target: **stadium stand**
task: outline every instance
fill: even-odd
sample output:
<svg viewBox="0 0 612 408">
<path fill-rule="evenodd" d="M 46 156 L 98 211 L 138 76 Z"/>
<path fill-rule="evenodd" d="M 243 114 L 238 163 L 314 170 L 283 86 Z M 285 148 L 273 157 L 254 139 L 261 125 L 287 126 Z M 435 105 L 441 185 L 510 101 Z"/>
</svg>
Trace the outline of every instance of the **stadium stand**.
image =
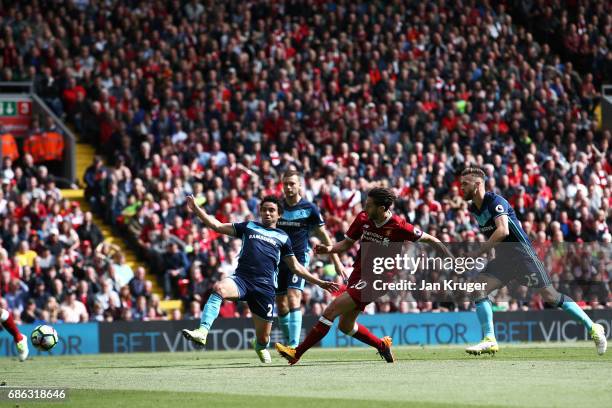
<svg viewBox="0 0 612 408">
<path fill-rule="evenodd" d="M 202 229 L 187 213 L 183 197 L 193 193 L 208 212 L 227 222 L 256 218 L 260 196 L 280 193 L 279 175 L 291 167 L 305 173 L 305 197 L 320 204 L 329 229 L 339 240 L 362 207 L 368 189 L 375 185 L 393 186 L 400 198 L 395 209 L 409 221 L 446 242 L 481 240 L 457 186 L 457 175 L 467 163 L 484 167 L 490 189 L 510 198 L 528 234 L 544 248 L 563 242 L 610 242 L 612 165 L 611 133 L 595 121 L 599 84 L 610 80 L 611 13 L 605 1 L 590 2 L 573 15 L 559 1 L 543 8 L 532 2 L 481 3 L 473 2 L 352 2 L 342 0 L 274 2 L 69 2 L 47 8 L 48 2 L 6 2 L 1 14 L 1 78 L 35 80 L 36 90 L 50 107 L 109 160 L 107 166 L 97 157 L 84 172 L 85 194 L 93 212 L 124 231 L 146 258 L 164 288 L 164 297 L 184 300 L 189 316 L 196 318 L 215 281 L 233 272 L 240 243 Z M 58 240 L 71 242 L 69 226 L 56 238 L 47 225 L 41 235 L 54 256 L 71 260 L 50 274 L 64 279 L 33 279 L 31 270 L 21 276 L 3 272 L 2 292 L 10 308 L 32 316 L 34 308 L 58 319 L 63 307 L 83 319 L 66 290 L 67 280 L 78 274 L 77 300 L 85 304 L 90 320 L 164 318 L 140 272 L 129 284 L 131 299 L 120 286 L 113 291 L 112 261 L 106 249 L 59 250 Z M 585 263 L 586 246 L 558 266 L 553 258 L 547 260 L 554 284 L 561 285 L 585 308 L 611 307 L 609 253 Z M 14 194 L 9 186 L 28 192 L 34 188 L 19 167 L 5 161 L 3 189 L 6 204 L 3 221 L 3 245 L 20 246 L 26 226 L 11 219 L 13 208 L 27 207 L 29 193 Z M 428 299 L 388 298 L 375 305 L 378 311 L 462 310 L 469 302 L 445 304 Z M 498 310 L 545 307 L 539 299 L 518 286 L 515 293 L 500 291 L 495 299 Z M 330 298 L 316 287 L 306 287 L 303 306 L 308 313 L 319 314 Z M 79 211 L 55 196 L 48 212 L 56 206 L 68 216 L 82 217 Z M 314 272 L 338 280 L 325 258 L 313 263 Z M 243 305 L 226 304 L 222 316 L 249 315 Z M 547 33 L 563 34 L 568 52 L 560 53 Z M 4 255 L 6 264 L 13 262 L 15 249 Z M 24 259 L 39 259 L 22 247 Z M 46 195 L 53 195 L 53 186 L 44 183 Z M 512 15 L 520 15 L 520 25 L 514 24 Z"/>
<path fill-rule="evenodd" d="M 534 33 L 534 37 L 541 42 L 550 46 L 553 51 L 568 61 L 574 61 L 578 70 L 584 74 L 592 73 L 595 86 L 611 83 L 612 77 L 612 59 L 609 52 L 610 44 L 610 26 L 612 22 L 612 7 L 608 1 L 586 1 L 564 2 L 557 1 L 541 3 L 525 1 L 513 1 L 513 14 L 521 24 L 525 25 L 529 32 Z M 598 93 L 597 88 L 592 86 L 588 80 L 581 90 L 582 94 Z M 580 95 L 584 99 L 589 99 L 590 95 Z M 587 101 L 583 101 L 588 107 L 593 105 Z M 563 41 L 555 41 L 555 38 Z"/>
</svg>

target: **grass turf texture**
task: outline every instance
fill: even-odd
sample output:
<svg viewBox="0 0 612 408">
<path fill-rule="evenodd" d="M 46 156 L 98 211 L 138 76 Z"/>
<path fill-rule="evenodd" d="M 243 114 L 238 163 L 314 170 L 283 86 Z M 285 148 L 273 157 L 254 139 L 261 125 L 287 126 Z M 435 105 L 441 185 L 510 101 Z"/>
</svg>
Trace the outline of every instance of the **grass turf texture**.
<svg viewBox="0 0 612 408">
<path fill-rule="evenodd" d="M 108 354 L 84 356 L 38 357 L 21 364 L 14 358 L 0 358 L 0 384 L 7 386 L 48 386 L 69 388 L 67 402 L 52 403 L 0 401 L 0 406 L 23 407 L 61 406 L 104 407 L 234 407 L 370 407 L 379 405 L 386 407 L 415 406 L 430 408 L 451 406 L 456 407 L 528 407 L 578 406 L 595 407 L 612 406 L 612 353 L 598 357 L 592 343 L 501 345 L 501 351 L 495 356 L 470 356 L 464 353 L 463 348 L 454 346 L 420 347 L 395 347 L 394 352 L 399 361 L 395 364 L 384 363 L 370 348 L 337 349 L 313 349 L 295 367 L 290 367 L 274 352 L 272 365 L 265 366 L 259 363 L 254 351 L 222 352 Z"/>
</svg>

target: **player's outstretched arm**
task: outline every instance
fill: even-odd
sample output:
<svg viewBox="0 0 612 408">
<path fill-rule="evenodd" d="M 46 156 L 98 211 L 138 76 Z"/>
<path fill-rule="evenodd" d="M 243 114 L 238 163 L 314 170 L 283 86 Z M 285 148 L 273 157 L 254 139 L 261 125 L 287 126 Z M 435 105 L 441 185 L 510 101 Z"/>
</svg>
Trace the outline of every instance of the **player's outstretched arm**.
<svg viewBox="0 0 612 408">
<path fill-rule="evenodd" d="M 496 217 L 495 220 L 496 229 L 486 242 L 480 247 L 476 253 L 471 256 L 477 257 L 488 252 L 495 247 L 498 243 L 503 241 L 509 234 L 509 230 L 508 217 L 505 213 Z"/>
<path fill-rule="evenodd" d="M 325 281 L 318 278 L 310 273 L 304 266 L 300 264 L 295 256 L 291 255 L 283 258 L 284 261 L 292 272 L 300 276 L 310 283 L 315 284 L 328 291 L 333 292 L 339 290 L 339 285 L 333 282 Z"/>
<path fill-rule="evenodd" d="M 314 248 L 314 252 L 318 254 L 333 254 L 344 253 L 354 245 L 355 241 L 349 238 L 345 238 L 345 239 L 333 245 L 325 245 L 319 244 Z"/>
<path fill-rule="evenodd" d="M 332 242 L 326 229 L 323 225 L 318 227 L 313 230 L 315 235 L 321 241 L 323 245 L 332 246 Z M 330 256 L 334 265 L 336 273 L 344 279 L 347 279 L 347 276 L 340 258 L 337 253 L 332 253 Z"/>
<path fill-rule="evenodd" d="M 235 229 L 231 223 L 222 223 L 212 216 L 208 214 L 200 207 L 196 204 L 195 199 L 192 194 L 186 197 L 187 207 L 203 222 L 206 227 L 211 229 L 218 233 L 226 235 L 235 236 Z"/>
<path fill-rule="evenodd" d="M 422 242 L 430 244 L 436 248 L 439 252 L 450 258 L 454 258 L 454 256 L 446 246 L 437 238 L 427 233 L 423 232 L 421 236 L 418 240 L 418 242 Z"/>
</svg>

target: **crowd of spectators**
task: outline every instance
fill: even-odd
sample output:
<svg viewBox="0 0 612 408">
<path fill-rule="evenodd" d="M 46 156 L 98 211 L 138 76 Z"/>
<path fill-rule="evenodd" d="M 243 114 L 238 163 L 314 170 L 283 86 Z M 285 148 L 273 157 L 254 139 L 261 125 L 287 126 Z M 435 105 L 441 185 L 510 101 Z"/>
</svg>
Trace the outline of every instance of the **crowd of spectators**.
<svg viewBox="0 0 612 408">
<path fill-rule="evenodd" d="M 610 44 L 612 44 L 612 4 L 607 0 L 571 1 L 564 1 L 558 0 L 542 2 L 537 2 L 529 0 L 513 0 L 515 14 L 535 36 L 540 41 L 549 45 L 566 60 L 574 60 L 579 71 L 592 73 L 596 85 L 610 84 L 612 77 L 612 53 L 610 53 Z M 586 89 L 581 89 L 582 97 L 590 98 L 589 93 L 598 93 L 588 83 Z"/>
<path fill-rule="evenodd" d="M 21 158 L 22 163 L 17 165 L 8 157 L 4 158 L 1 174 L 0 207 L 0 308 L 11 311 L 17 322 L 25 323 L 46 322 L 52 323 L 61 322 L 112 321 L 116 319 L 160 319 L 166 317 L 159 306 L 160 299 L 152 291 L 152 282 L 145 279 L 145 269 L 139 266 L 134 272 L 126 263 L 124 255 L 117 246 L 104 241 L 100 229 L 93 222 L 92 212 L 83 212 L 78 203 L 62 197 L 53 177 L 44 166 L 34 166 L 32 157 L 27 154 Z"/>
<path fill-rule="evenodd" d="M 457 176 L 466 164 L 480 165 L 487 173 L 487 188 L 508 197 L 529 236 L 543 245 L 597 241 L 610 244 L 612 167 L 611 132 L 603 129 L 593 115 L 599 96 L 593 75 L 576 72 L 574 55 L 556 55 L 548 43 L 538 43 L 524 26 L 515 25 L 504 2 L 447 1 L 409 2 L 296 1 L 280 2 L 230 1 L 172 1 L 144 2 L 68 2 L 45 8 L 48 2 L 10 3 L 1 11 L 2 76 L 35 81 L 41 96 L 107 158 L 108 166 L 98 157 L 84 175 L 89 202 L 107 221 L 127 230 L 159 275 L 167 297 L 181 297 L 195 317 L 215 281 L 233 272 L 241 243 L 201 228 L 185 209 L 185 194 L 194 194 L 207 211 L 225 222 L 257 218 L 259 197 L 282 192 L 278 176 L 292 167 L 304 173 L 304 197 L 319 204 L 333 237 L 340 240 L 354 217 L 362 208 L 368 188 L 379 185 L 393 187 L 399 196 L 395 210 L 410 222 L 448 243 L 483 239 L 459 192 Z M 580 274 L 568 289 L 575 298 L 582 291 L 584 307 L 604 307 L 609 302 L 610 262 L 606 255 L 587 264 L 567 262 L 551 272 L 555 281 Z M 592 22 L 594 65 L 609 66 L 610 16 L 589 12 L 583 12 Z M 384 299 L 372 308 L 381 311 L 412 311 L 462 308 L 424 299 Z M 313 287 L 305 288 L 304 310 L 317 315 L 331 298 Z M 537 298 L 526 292 L 527 303 L 500 291 L 499 308 L 539 307 Z M 313 271 L 337 280 L 326 258 L 313 263 Z M 224 316 L 249 314 L 243 305 L 224 304 Z M 353 252 L 341 258 L 349 267 Z"/>
</svg>

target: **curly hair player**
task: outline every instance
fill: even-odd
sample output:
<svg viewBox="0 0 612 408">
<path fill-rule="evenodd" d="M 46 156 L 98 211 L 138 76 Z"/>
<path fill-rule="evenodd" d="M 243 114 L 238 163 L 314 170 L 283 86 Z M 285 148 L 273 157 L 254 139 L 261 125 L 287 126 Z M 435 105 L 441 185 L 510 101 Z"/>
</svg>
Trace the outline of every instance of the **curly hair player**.
<svg viewBox="0 0 612 408">
<path fill-rule="evenodd" d="M 324 311 L 318 323 L 313 327 L 304 340 L 296 349 L 276 343 L 274 348 L 292 365 L 297 363 L 304 353 L 322 339 L 329 331 L 335 319 L 339 316 L 339 329 L 344 333 L 362 342 L 375 348 L 383 359 L 390 363 L 396 361 L 391 349 L 392 341 L 391 337 L 386 336 L 381 339 L 372 334 L 366 327 L 356 322 L 359 315 L 369 303 L 375 300 L 370 293 L 373 283 L 366 277 L 362 275 L 361 262 L 363 247 L 360 247 L 354 263 L 354 269 L 349 278 L 347 290 L 331 302 Z M 375 188 L 369 191 L 365 206 L 365 210 L 358 214 L 346 234 L 345 239 L 332 246 L 326 245 L 318 245 L 314 251 L 321 254 L 341 253 L 347 251 L 359 240 L 362 245 L 366 243 L 382 248 L 387 243 L 393 242 L 416 241 L 432 243 L 440 247 L 445 253 L 450 254 L 437 238 L 423 232 L 391 212 L 391 208 L 397 197 L 390 188 Z"/>
<path fill-rule="evenodd" d="M 193 196 L 187 196 L 187 207 L 208 227 L 221 234 L 242 238 L 243 244 L 235 274 L 216 283 L 201 315 L 200 327 L 194 330 L 182 330 L 184 337 L 201 347 L 205 345 L 209 330 L 219 314 L 221 304 L 224 299 L 246 301 L 252 313 L 256 334 L 252 344 L 261 362 L 270 364 L 271 358 L 268 348 L 274 311 L 275 291 L 277 286 L 278 268 L 281 257 L 292 272 L 302 277 L 308 281 L 330 291 L 338 290 L 338 284 L 318 279 L 299 263 L 293 252 L 291 240 L 285 232 L 276 228 L 277 223 L 283 211 L 282 203 L 277 197 L 267 196 L 262 199 L 260 206 L 261 222 L 223 223 L 208 214 L 196 204 Z"/>
</svg>

